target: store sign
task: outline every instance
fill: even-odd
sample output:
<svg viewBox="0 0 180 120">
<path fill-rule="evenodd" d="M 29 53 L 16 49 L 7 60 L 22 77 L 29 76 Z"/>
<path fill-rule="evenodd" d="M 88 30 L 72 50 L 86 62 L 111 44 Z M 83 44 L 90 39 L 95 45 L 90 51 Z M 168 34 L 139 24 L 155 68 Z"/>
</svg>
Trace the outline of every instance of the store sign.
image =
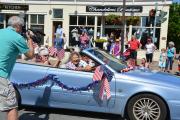
<svg viewBox="0 0 180 120">
<path fill-rule="evenodd" d="M 29 10 L 29 6 L 27 5 L 18 5 L 12 4 L 14 5 L 10 4 L 0 4 L 0 10 Z"/>
<path fill-rule="evenodd" d="M 86 12 L 122 12 L 123 10 L 123 6 L 86 6 Z M 143 9 L 142 6 L 126 6 L 126 10 L 124 11 L 129 12 L 142 12 Z"/>
</svg>

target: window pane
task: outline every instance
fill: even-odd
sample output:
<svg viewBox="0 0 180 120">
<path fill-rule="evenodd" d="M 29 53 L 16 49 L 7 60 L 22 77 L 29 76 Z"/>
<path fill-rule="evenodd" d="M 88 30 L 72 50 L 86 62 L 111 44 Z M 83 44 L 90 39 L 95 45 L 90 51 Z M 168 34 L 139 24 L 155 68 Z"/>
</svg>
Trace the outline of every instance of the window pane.
<svg viewBox="0 0 180 120">
<path fill-rule="evenodd" d="M 98 17 L 98 21 L 97 25 L 100 26 L 101 26 L 101 17 Z"/>
<path fill-rule="evenodd" d="M 31 27 L 30 28 L 36 32 L 36 31 L 40 31 L 40 32 L 44 33 L 44 25 L 31 25 Z M 44 36 L 41 35 L 41 34 L 37 34 L 40 36 L 38 36 L 41 40 L 40 44 L 44 44 Z"/>
<path fill-rule="evenodd" d="M 77 25 L 77 16 L 70 16 L 70 25 Z"/>
<path fill-rule="evenodd" d="M 0 14 L 0 23 L 3 23 L 4 17 L 4 15 L 2 14 Z"/>
<path fill-rule="evenodd" d="M 63 18 L 63 9 L 53 9 L 53 17 L 56 18 Z"/>
<path fill-rule="evenodd" d="M 33 23 L 37 24 L 37 15 L 31 15 L 31 23 Z"/>
<path fill-rule="evenodd" d="M 38 15 L 38 24 L 44 24 L 44 15 Z"/>
<path fill-rule="evenodd" d="M 94 25 L 95 19 L 95 17 L 93 16 L 87 16 L 87 25 Z"/>
<path fill-rule="evenodd" d="M 79 16 L 78 23 L 78 25 L 85 25 L 86 23 L 86 16 Z"/>
</svg>

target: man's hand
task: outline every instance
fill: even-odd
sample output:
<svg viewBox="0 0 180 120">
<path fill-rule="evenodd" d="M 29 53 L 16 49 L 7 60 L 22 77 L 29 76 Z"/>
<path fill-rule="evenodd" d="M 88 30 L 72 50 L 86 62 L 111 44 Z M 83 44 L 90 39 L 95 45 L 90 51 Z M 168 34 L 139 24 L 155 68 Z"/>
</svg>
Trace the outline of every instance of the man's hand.
<svg viewBox="0 0 180 120">
<path fill-rule="evenodd" d="M 33 45 L 33 41 L 27 31 L 26 35 L 27 39 L 27 44 L 29 48 L 29 50 L 26 54 L 25 52 L 25 56 L 29 58 L 33 58 L 34 56 L 34 50 Z"/>
</svg>

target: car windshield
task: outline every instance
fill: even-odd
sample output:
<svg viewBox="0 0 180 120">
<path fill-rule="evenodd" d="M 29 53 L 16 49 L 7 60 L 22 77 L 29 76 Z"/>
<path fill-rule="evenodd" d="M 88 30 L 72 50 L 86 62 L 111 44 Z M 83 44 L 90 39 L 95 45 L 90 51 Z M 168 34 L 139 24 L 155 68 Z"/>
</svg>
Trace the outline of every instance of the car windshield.
<svg viewBox="0 0 180 120">
<path fill-rule="evenodd" d="M 101 60 L 106 64 L 116 71 L 118 72 L 123 69 L 127 67 L 127 64 L 121 60 L 118 59 L 109 54 L 104 51 L 96 49 L 87 50 L 90 52 L 90 53 L 94 55 Z"/>
</svg>

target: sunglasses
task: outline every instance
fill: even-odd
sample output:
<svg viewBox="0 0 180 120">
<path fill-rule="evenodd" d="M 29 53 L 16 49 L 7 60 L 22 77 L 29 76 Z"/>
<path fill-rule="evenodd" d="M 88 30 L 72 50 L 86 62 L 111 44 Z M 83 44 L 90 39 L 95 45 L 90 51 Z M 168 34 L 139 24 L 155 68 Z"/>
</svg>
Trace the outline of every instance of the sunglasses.
<svg viewBox="0 0 180 120">
<path fill-rule="evenodd" d="M 45 57 L 49 57 L 49 55 L 42 55 Z"/>
</svg>

